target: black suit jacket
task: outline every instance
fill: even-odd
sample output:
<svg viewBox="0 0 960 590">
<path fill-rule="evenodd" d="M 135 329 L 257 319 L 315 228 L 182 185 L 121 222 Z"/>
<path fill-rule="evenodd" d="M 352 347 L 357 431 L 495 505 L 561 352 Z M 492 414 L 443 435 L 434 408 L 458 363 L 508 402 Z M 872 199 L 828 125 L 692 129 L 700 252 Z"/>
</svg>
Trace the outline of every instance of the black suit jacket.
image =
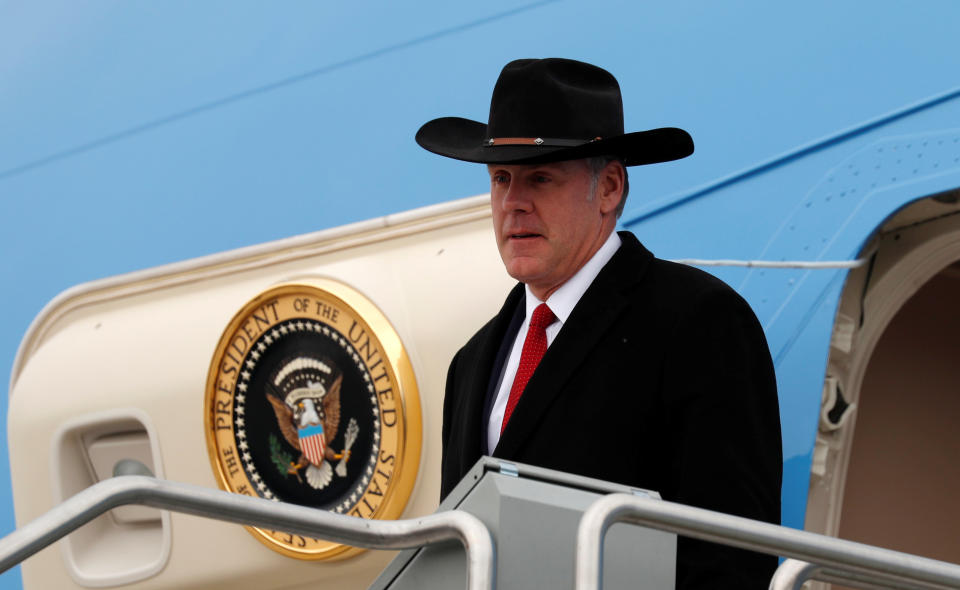
<svg viewBox="0 0 960 590">
<path fill-rule="evenodd" d="M 621 232 L 622 246 L 594 280 L 550 346 L 519 400 L 493 456 L 657 491 L 664 499 L 779 524 L 782 459 L 778 403 L 772 362 L 762 329 L 748 304 L 722 281 L 697 269 L 656 259 L 631 233 Z M 511 324 L 524 301 L 523 285 L 516 285 L 499 313 L 476 333 L 455 356 L 448 372 L 443 421 L 442 494 L 444 498 L 483 453 L 486 402 L 502 362 L 502 346 L 512 343 Z M 682 538 L 678 540 L 677 588 L 766 588 L 777 562 L 775 558 Z"/>
</svg>

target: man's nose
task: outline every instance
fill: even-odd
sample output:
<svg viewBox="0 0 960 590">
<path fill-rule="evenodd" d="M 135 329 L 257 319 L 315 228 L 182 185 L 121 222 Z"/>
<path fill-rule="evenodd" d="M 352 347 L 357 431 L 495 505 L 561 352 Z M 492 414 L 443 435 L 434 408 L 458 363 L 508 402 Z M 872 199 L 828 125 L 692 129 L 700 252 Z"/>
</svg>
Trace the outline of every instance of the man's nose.
<svg viewBox="0 0 960 590">
<path fill-rule="evenodd" d="M 530 192 L 519 182 L 511 182 L 505 189 L 502 198 L 501 206 L 505 212 L 517 211 L 526 212 L 531 211 L 533 207 Z"/>
</svg>

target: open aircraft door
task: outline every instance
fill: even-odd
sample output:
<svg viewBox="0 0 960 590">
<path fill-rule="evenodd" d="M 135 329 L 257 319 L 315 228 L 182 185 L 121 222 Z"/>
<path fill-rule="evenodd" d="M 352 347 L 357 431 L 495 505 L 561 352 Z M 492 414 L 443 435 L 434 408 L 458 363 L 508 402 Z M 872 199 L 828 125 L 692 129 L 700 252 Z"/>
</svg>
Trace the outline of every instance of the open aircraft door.
<svg viewBox="0 0 960 590">
<path fill-rule="evenodd" d="M 955 498 L 960 490 L 960 475 L 955 464 L 960 452 L 960 431 L 956 426 L 960 410 L 960 364 L 960 314 L 956 313 L 960 295 L 960 188 L 913 201 L 887 219 L 868 242 L 859 257 L 869 262 L 849 273 L 842 292 L 832 337 L 823 398 L 823 407 L 814 454 L 805 529 L 952 562 L 960 562 L 960 546 L 954 541 L 960 510 Z"/>
</svg>

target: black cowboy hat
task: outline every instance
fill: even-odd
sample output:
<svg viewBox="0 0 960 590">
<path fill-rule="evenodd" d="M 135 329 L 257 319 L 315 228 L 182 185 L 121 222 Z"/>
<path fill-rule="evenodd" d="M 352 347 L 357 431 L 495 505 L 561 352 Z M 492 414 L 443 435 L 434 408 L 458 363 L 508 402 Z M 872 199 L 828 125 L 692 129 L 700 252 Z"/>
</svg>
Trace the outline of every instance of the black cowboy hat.
<svg viewBox="0 0 960 590">
<path fill-rule="evenodd" d="M 621 93 L 616 79 L 607 71 L 583 62 L 558 58 L 514 60 L 504 67 L 493 90 L 488 124 L 456 117 L 446 117 L 432 120 L 422 126 L 416 136 L 417 143 L 429 151 L 452 158 L 471 162 L 509 164 L 538 163 L 601 156 L 617 156 L 628 166 L 657 163 L 680 159 L 693 153 L 693 141 L 686 131 L 676 128 L 662 128 L 625 134 Z"/>
</svg>

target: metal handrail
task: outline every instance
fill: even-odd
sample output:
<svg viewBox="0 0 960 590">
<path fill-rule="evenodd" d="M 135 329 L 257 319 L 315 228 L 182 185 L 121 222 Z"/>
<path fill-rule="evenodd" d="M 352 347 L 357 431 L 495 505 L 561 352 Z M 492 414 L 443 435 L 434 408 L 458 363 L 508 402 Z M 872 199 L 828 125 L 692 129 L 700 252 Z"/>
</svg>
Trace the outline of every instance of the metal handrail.
<svg viewBox="0 0 960 590">
<path fill-rule="evenodd" d="M 768 590 L 801 590 L 805 582 L 809 580 L 816 580 L 866 588 L 874 588 L 878 587 L 876 580 L 872 577 L 850 572 L 838 572 L 823 566 L 791 558 L 783 561 L 774 573 L 769 586 Z M 893 587 L 914 590 L 925 590 L 929 588 L 956 588 L 960 587 L 956 585 L 946 586 L 915 582 L 914 583 L 900 582 L 895 585 L 891 582 L 887 582 L 881 587 Z"/>
<path fill-rule="evenodd" d="M 0 574 L 98 516 L 118 506 L 136 504 L 246 525 L 304 535 L 371 549 L 408 549 L 449 540 L 460 540 L 467 555 L 467 589 L 472 590 L 493 590 L 495 581 L 495 550 L 489 530 L 478 518 L 463 511 L 449 511 L 407 520 L 368 520 L 315 509 L 143 476 L 119 476 L 101 482 L 84 490 L 0 540 Z"/>
<path fill-rule="evenodd" d="M 651 498 L 624 494 L 612 494 L 595 501 L 584 514 L 579 525 L 576 550 L 575 581 L 577 590 L 598 590 L 602 583 L 602 556 L 603 540 L 608 528 L 616 522 L 627 522 L 699 539 L 796 559 L 817 565 L 799 572 L 785 572 L 778 583 L 795 581 L 799 575 L 825 580 L 872 584 L 893 588 L 936 589 L 960 588 L 960 566 L 854 542 Z M 775 588 L 782 590 L 791 586 L 782 585 Z"/>
</svg>

